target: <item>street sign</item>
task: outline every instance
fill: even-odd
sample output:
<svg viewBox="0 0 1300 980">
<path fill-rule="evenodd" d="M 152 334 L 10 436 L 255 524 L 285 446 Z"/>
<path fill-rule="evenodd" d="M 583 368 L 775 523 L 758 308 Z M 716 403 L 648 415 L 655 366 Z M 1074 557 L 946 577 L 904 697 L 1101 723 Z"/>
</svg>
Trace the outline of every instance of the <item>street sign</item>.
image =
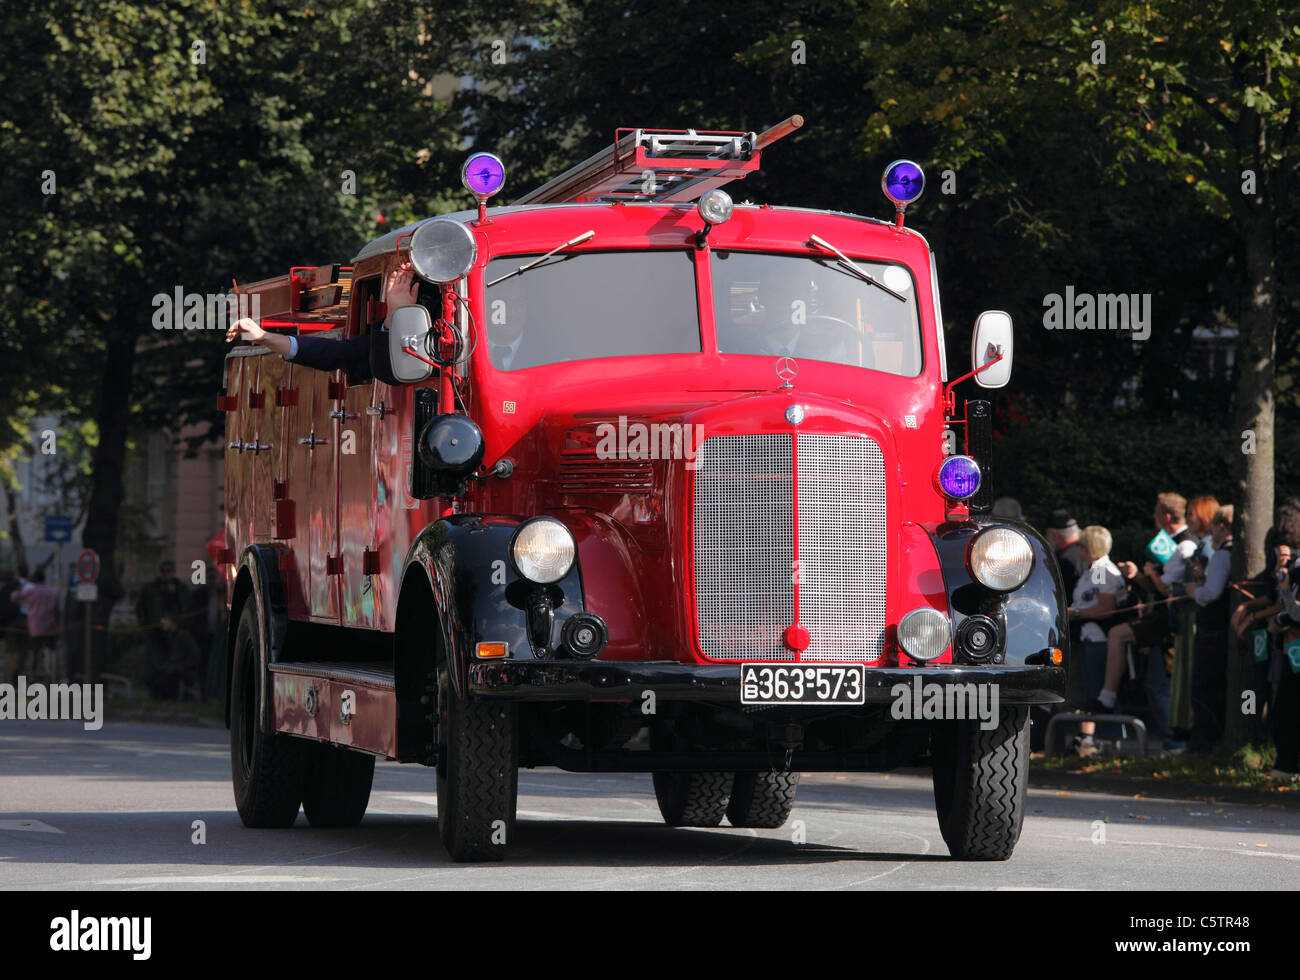
<svg viewBox="0 0 1300 980">
<path fill-rule="evenodd" d="M 86 549 L 78 556 L 76 567 L 77 576 L 80 582 L 88 584 L 96 582 L 100 568 L 100 561 L 96 552 L 91 549 Z"/>
<path fill-rule="evenodd" d="M 82 602 L 96 602 L 98 598 L 98 587 L 96 583 L 80 583 L 75 586 L 75 600 Z"/>
<path fill-rule="evenodd" d="M 61 515 L 44 515 L 44 541 L 54 543 L 65 543 L 71 541 L 74 525 L 74 521 L 71 516 Z"/>
</svg>

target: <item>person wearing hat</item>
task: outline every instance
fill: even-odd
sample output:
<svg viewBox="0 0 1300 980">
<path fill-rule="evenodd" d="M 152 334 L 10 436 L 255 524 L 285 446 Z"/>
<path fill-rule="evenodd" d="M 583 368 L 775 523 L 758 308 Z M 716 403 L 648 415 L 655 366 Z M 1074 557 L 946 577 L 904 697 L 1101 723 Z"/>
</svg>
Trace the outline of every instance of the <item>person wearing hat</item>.
<svg viewBox="0 0 1300 980">
<path fill-rule="evenodd" d="M 1061 573 L 1066 596 L 1073 596 L 1074 588 L 1085 569 L 1085 563 L 1080 543 L 1080 529 L 1074 518 L 1064 508 L 1052 511 L 1047 525 L 1046 536 L 1055 554 Z"/>
<path fill-rule="evenodd" d="M 1025 521 L 1024 515 L 1020 503 L 1015 498 L 1007 497 L 1000 497 L 994 501 L 991 512 L 993 517 L 1005 520 Z"/>
</svg>

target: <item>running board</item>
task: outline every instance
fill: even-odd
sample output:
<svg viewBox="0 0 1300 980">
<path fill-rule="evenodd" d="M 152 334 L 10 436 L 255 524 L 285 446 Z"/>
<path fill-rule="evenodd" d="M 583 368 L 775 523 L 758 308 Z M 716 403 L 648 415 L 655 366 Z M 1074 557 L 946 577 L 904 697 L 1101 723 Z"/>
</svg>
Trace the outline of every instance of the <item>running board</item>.
<svg viewBox="0 0 1300 980">
<path fill-rule="evenodd" d="M 274 729 L 278 732 L 326 742 L 389 759 L 397 758 L 397 709 L 394 668 L 385 664 L 355 662 L 314 663 L 272 663 Z"/>
</svg>

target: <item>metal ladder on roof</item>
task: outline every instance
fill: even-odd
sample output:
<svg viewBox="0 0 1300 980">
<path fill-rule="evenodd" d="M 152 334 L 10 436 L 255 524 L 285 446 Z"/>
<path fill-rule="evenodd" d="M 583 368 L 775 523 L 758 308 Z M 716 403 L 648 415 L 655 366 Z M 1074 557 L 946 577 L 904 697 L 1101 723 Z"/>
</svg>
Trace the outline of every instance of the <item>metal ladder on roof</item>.
<svg viewBox="0 0 1300 980">
<path fill-rule="evenodd" d="M 515 205 L 593 202 L 655 203 L 690 203 L 708 191 L 757 171 L 763 148 L 803 126 L 803 116 L 795 115 L 761 133 L 726 131 L 666 130 L 618 128 L 613 145 L 601 151 L 519 198 Z"/>
</svg>

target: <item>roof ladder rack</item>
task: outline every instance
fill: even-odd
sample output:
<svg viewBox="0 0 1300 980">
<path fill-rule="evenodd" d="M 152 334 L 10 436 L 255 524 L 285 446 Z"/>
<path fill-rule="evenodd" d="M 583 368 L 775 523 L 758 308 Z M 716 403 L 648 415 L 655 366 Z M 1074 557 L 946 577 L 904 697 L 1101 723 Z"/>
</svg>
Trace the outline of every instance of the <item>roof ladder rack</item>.
<svg viewBox="0 0 1300 980">
<path fill-rule="evenodd" d="M 803 126 L 803 116 L 795 115 L 762 133 L 723 131 L 616 129 L 614 144 L 516 200 L 515 205 L 593 202 L 690 203 L 708 191 L 757 171 L 763 148 Z"/>
</svg>

